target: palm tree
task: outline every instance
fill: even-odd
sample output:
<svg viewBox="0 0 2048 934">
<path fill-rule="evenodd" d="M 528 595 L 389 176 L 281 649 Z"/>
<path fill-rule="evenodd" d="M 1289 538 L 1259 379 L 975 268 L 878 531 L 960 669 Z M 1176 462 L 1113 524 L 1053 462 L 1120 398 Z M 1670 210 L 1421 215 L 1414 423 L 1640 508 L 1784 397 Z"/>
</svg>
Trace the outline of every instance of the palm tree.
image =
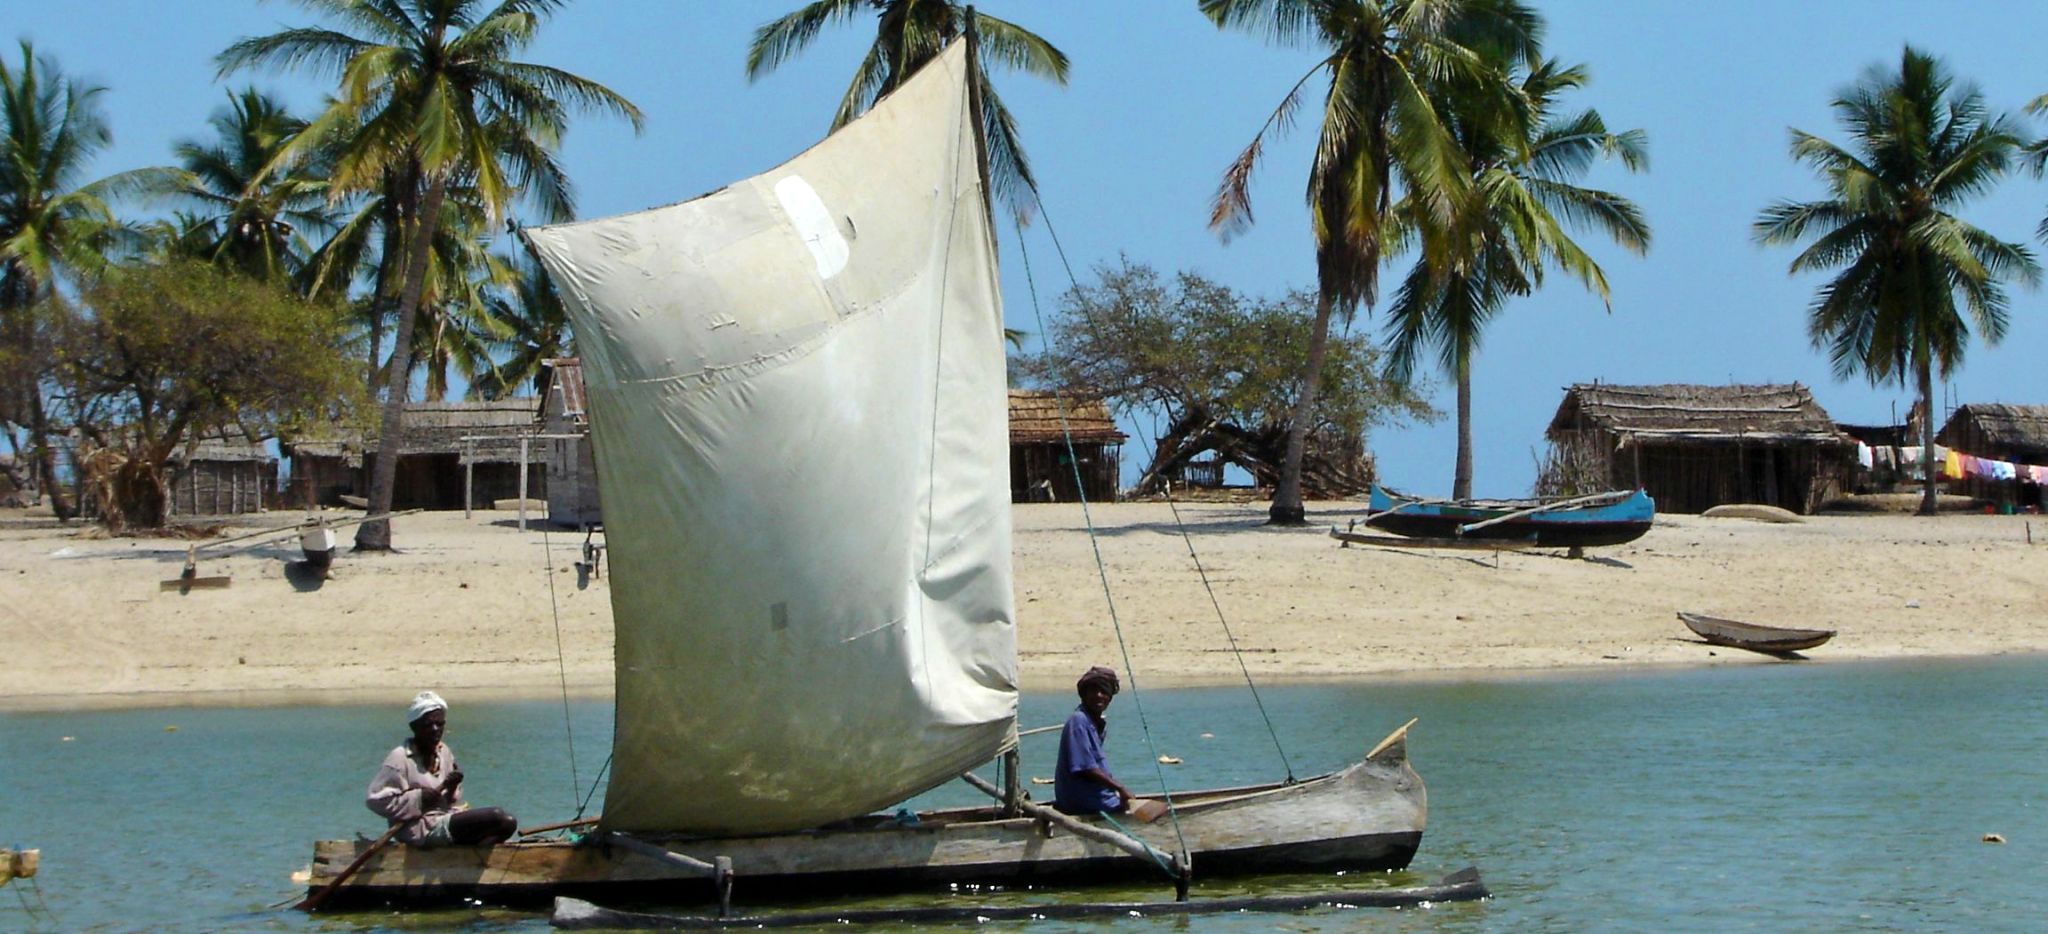
<svg viewBox="0 0 2048 934">
<path fill-rule="evenodd" d="M 1861 373 L 1874 385 L 1912 380 L 1918 391 L 1922 433 L 1923 515 L 1935 514 L 1937 487 L 1933 458 L 1932 374 L 1947 377 L 1961 364 L 1973 325 L 1988 345 L 2001 340 L 2007 328 L 2006 280 L 2033 286 L 2041 274 L 2031 252 L 2021 244 L 2002 241 L 1952 214 L 1971 198 L 1984 194 L 2011 168 L 2023 145 L 2011 118 L 1990 112 L 1974 86 L 1957 84 L 1940 60 L 1907 46 L 1895 72 L 1876 65 L 1831 103 L 1853 140 L 1849 149 L 1794 128 L 1790 154 L 1819 173 L 1830 196 L 1816 201 L 1779 201 L 1764 210 L 1752 228 L 1757 241 L 1770 246 L 1814 239 L 1789 265 L 1791 274 L 1841 268 L 1818 292 L 1809 309 L 1808 332 L 1815 348 L 1826 348 L 1838 380 Z"/>
<path fill-rule="evenodd" d="M 237 41 L 218 58 L 222 75 L 250 66 L 310 67 L 335 71 L 341 81 L 332 102 L 301 136 L 305 148 L 332 145 L 331 195 L 388 190 L 397 196 L 396 215 L 404 223 L 403 250 L 385 252 L 384 264 L 399 263 L 399 307 L 393 342 L 394 365 L 384 390 L 380 454 L 372 469 L 369 511 L 388 512 L 392 496 L 403 409 L 411 374 L 412 332 L 427 278 L 430 250 L 450 185 L 472 186 L 494 222 L 518 198 L 530 200 L 546 220 L 572 216 L 571 186 L 553 157 L 572 109 L 614 113 L 641 127 L 641 113 L 629 101 L 602 85 L 559 69 L 512 59 L 534 41 L 543 16 L 563 7 L 565 0 L 504 0 L 488 7 L 480 0 L 298 0 L 301 6 L 341 21 L 366 37 L 313 26 Z M 389 522 L 363 522 L 355 539 L 358 549 L 388 549 Z"/>
<path fill-rule="evenodd" d="M 1651 231 L 1636 205 L 1619 195 L 1573 185 L 1598 158 L 1613 156 L 1633 172 L 1648 166 L 1642 131 L 1610 133 L 1596 110 L 1554 117 L 1558 96 L 1588 82 L 1584 66 L 1564 68 L 1552 59 L 1523 70 L 1517 94 L 1504 114 L 1471 113 L 1468 109 L 1496 107 L 1499 99 L 1455 97 L 1448 103 L 1453 132 L 1470 166 L 1469 214 L 1454 225 L 1465 242 L 1448 256 L 1418 258 L 1389 307 L 1386 332 L 1391 370 L 1406 379 L 1420 356 L 1432 349 L 1457 388 L 1458 442 L 1452 497 L 1465 500 L 1472 496 L 1471 366 L 1484 330 L 1511 297 L 1531 295 L 1540 286 L 1546 264 L 1567 272 L 1608 303 L 1608 285 L 1601 267 L 1566 233 L 1566 224 L 1595 227 L 1637 255 L 1647 251 Z M 1426 220 L 1406 198 L 1393 212 L 1408 236 Z"/>
<path fill-rule="evenodd" d="M 75 514 L 57 480 L 55 455 L 49 441 L 51 422 L 43 392 L 33 307 L 50 293 L 59 274 L 91 275 L 106 266 L 106 251 L 131 231 L 116 221 L 107 204 L 112 198 L 163 181 L 162 169 L 135 170 L 84 184 L 81 179 L 90 160 L 111 143 L 111 133 L 97 102 L 106 89 L 66 77 L 53 59 L 38 56 L 31 43 L 23 41 L 18 69 L 0 58 L 0 353 L 17 358 L 6 364 L 7 384 L 0 388 L 0 421 L 26 426 L 30 435 L 29 460 L 35 465 L 35 487 L 50 496 L 54 513 L 64 520 Z"/>
<path fill-rule="evenodd" d="M 511 275 L 486 295 L 490 317 L 505 326 L 508 332 L 497 348 L 507 356 L 470 383 L 472 395 L 490 400 L 515 394 L 522 385 L 535 385 L 547 361 L 576 355 L 565 307 L 549 275 L 529 254 L 516 258 L 500 257 L 498 261 L 510 269 Z"/>
<path fill-rule="evenodd" d="M 1325 72 L 1329 82 L 1307 194 L 1316 249 L 1318 297 L 1302 386 L 1290 422 L 1286 455 L 1269 515 L 1275 524 L 1303 524 L 1301 463 L 1334 313 L 1350 319 L 1360 303 L 1373 303 L 1397 181 L 1419 219 L 1423 256 L 1437 262 L 1460 245 L 1452 230 L 1470 196 L 1469 167 L 1431 93 L 1456 84 L 1474 95 L 1507 93 L 1503 62 L 1534 60 L 1541 20 L 1518 0 L 1201 0 L 1201 11 L 1219 27 L 1261 32 L 1274 41 L 1313 45 L 1323 55 L 1293 87 L 1224 176 L 1213 204 L 1211 226 L 1227 236 L 1252 222 L 1249 186 L 1269 131 L 1288 128 L 1309 80 Z"/>
<path fill-rule="evenodd" d="M 833 116 L 831 129 L 837 130 L 862 114 L 966 31 L 969 5 L 953 0 L 816 0 L 757 29 L 748 50 L 746 68 L 749 79 L 758 79 L 805 49 L 824 25 L 834 21 L 850 21 L 869 10 L 878 16 L 876 36 Z M 984 66 L 973 76 L 982 105 L 982 134 L 986 142 L 990 183 L 997 199 L 1008 206 L 1020 223 L 1029 217 L 1036 187 L 1012 117 L 995 92 Z M 974 9 L 973 24 L 980 61 L 990 60 L 1065 85 L 1069 67 L 1067 56 L 1042 38 L 1016 25 Z"/>
<path fill-rule="evenodd" d="M 176 251 L 264 279 L 277 280 L 293 274 L 302 266 L 306 254 L 302 232 L 332 226 L 326 211 L 326 184 L 318 165 L 281 159 L 284 150 L 306 126 L 306 121 L 291 115 L 282 103 L 252 88 L 229 94 L 229 106 L 216 112 L 209 121 L 216 132 L 215 141 L 186 140 L 174 146 L 182 172 L 170 194 L 197 204 L 197 211 L 187 215 L 173 240 Z"/>
</svg>

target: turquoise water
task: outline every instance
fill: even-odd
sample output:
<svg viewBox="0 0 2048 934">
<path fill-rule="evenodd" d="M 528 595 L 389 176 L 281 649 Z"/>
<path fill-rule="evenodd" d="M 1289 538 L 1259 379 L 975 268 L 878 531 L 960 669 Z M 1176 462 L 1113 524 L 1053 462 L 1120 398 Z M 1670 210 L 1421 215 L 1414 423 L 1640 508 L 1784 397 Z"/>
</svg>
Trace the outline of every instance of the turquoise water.
<svg viewBox="0 0 2048 934">
<path fill-rule="evenodd" d="M 1588 678 L 1266 687 L 1263 694 L 1297 773 L 1305 776 L 1349 762 L 1408 716 L 1420 716 L 1409 750 L 1431 793 L 1430 825 L 1412 872 L 1341 880 L 1286 878 L 1198 885 L 1198 894 L 1425 882 L 1464 865 L 1479 865 L 1496 896 L 1490 901 L 1417 910 L 1211 917 L 1186 922 L 1125 919 L 1080 927 L 1278 930 L 1895 929 L 1905 927 L 2038 930 L 2048 915 L 2047 658 L 1885 664 L 1773 664 Z M 402 706 L 0 714 L 0 845 L 41 847 L 41 876 L 0 889 L 0 930 L 546 929 L 543 916 L 483 909 L 404 917 L 380 912 L 311 920 L 271 905 L 295 897 L 286 875 L 308 861 L 312 839 L 378 830 L 360 797 L 380 754 L 403 736 Z M 475 801 L 507 805 L 529 824 L 569 815 L 606 754 L 610 706 L 592 701 L 570 705 L 578 764 L 572 780 L 561 702 L 465 704 L 458 695 L 450 732 Z M 1243 689 L 1145 690 L 1143 707 L 1159 752 L 1185 760 L 1165 772 L 1178 788 L 1277 779 L 1283 766 Z M 1109 752 L 1124 780 L 1141 790 L 1157 784 L 1129 692 L 1112 707 Z M 1065 697 L 1030 695 L 1023 701 L 1025 725 L 1056 723 L 1071 705 Z M 1052 739 L 1026 739 L 1026 773 L 1049 774 Z M 930 795 L 932 803 L 971 803 L 979 796 L 957 785 Z M 1089 893 L 1119 897 L 1171 897 L 1165 885 Z M 1980 843 L 1984 832 L 2002 833 L 2007 845 Z"/>
</svg>

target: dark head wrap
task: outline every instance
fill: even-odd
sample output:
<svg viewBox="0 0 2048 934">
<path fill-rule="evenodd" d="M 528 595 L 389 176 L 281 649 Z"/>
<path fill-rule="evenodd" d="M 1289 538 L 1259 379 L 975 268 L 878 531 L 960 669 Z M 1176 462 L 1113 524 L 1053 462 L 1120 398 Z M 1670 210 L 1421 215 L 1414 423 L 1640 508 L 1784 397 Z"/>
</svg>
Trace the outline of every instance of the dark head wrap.
<svg viewBox="0 0 2048 934">
<path fill-rule="evenodd" d="M 1120 692 L 1120 683 L 1116 670 L 1106 667 L 1096 666 L 1091 668 L 1077 680 L 1077 693 L 1085 693 L 1091 685 L 1100 686 L 1113 696 Z"/>
</svg>

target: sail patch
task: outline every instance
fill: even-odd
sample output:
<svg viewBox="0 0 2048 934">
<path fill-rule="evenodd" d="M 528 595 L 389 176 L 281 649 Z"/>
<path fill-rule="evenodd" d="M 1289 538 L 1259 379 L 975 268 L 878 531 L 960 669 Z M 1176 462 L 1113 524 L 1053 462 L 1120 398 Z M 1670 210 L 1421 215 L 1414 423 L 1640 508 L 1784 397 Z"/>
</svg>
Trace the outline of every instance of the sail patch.
<svg viewBox="0 0 2048 934">
<path fill-rule="evenodd" d="M 782 208 L 813 257 L 820 278 L 828 280 L 845 268 L 850 254 L 849 246 L 816 190 L 800 176 L 790 175 L 776 182 L 773 189 Z"/>
</svg>

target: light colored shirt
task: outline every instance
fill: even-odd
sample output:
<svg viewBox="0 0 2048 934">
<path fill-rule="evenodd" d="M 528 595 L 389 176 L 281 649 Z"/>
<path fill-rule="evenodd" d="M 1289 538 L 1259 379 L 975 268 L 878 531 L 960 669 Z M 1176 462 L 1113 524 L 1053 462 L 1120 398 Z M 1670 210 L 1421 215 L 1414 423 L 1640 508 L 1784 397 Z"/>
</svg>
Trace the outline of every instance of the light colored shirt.
<svg viewBox="0 0 2048 934">
<path fill-rule="evenodd" d="M 366 802 L 367 807 L 394 825 L 403 825 L 398 837 L 400 843 L 417 844 L 425 839 L 430 819 L 445 818 L 461 800 L 462 789 L 458 784 L 448 796 L 437 795 L 432 809 L 424 807 L 425 791 L 438 792 L 449 775 L 458 770 L 454 756 L 445 742 L 438 745 L 434 769 L 429 770 L 415 752 L 413 740 L 407 739 L 388 754 L 369 785 Z"/>
</svg>

